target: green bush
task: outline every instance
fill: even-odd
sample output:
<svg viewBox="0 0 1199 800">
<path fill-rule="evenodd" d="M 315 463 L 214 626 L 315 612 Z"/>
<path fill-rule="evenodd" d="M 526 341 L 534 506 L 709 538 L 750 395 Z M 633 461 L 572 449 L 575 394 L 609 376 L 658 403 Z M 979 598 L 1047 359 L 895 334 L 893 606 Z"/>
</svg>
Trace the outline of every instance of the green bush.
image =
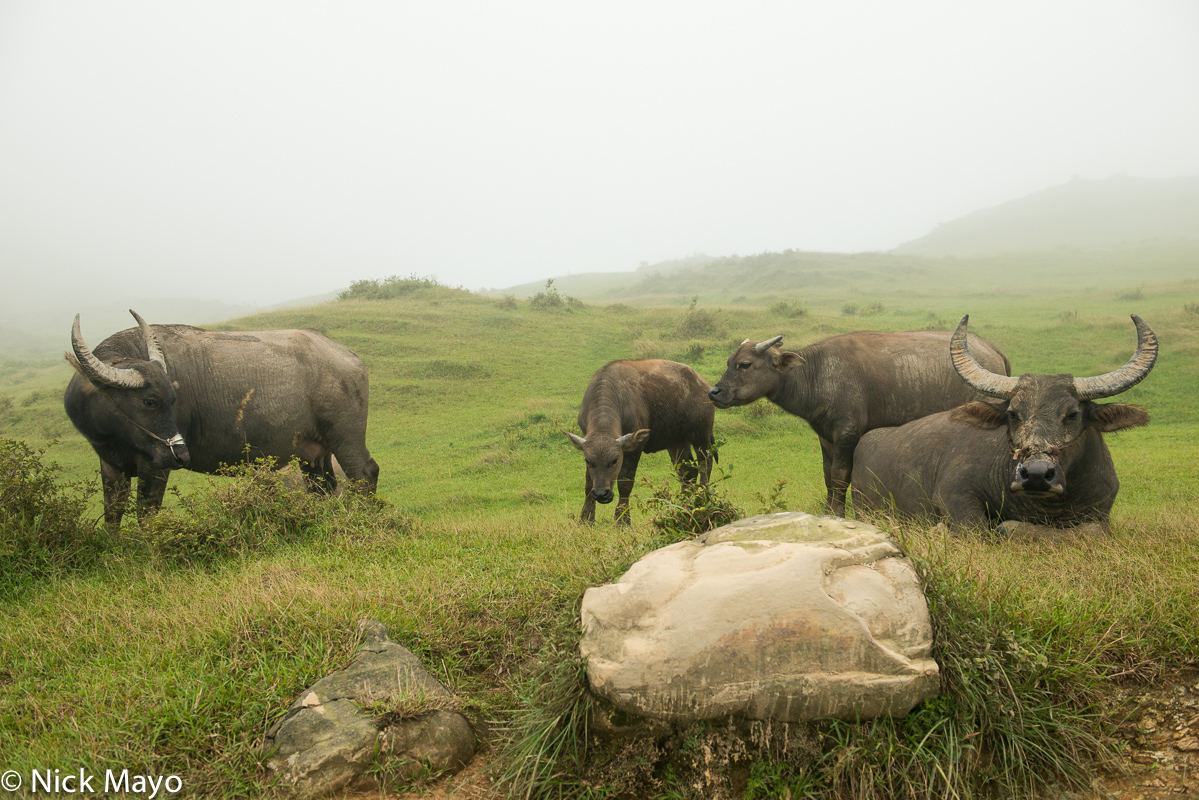
<svg viewBox="0 0 1199 800">
<path fill-rule="evenodd" d="M 390 276 L 382 280 L 374 279 L 354 281 L 348 290 L 339 293 L 337 300 L 354 300 L 358 299 L 377 300 L 400 297 L 422 289 L 441 288 L 450 288 L 441 283 L 433 276 L 419 276 L 412 272 L 408 277 Z"/>
<path fill-rule="evenodd" d="M 348 518 L 378 511 L 384 506 L 378 499 L 353 493 L 338 498 L 321 495 L 290 487 L 274 468 L 274 460 L 268 458 L 227 467 L 217 474 L 230 480 L 216 481 L 201 491 L 182 497 L 176 506 L 163 509 L 142 521 L 138 536 L 154 553 L 168 561 L 191 563 L 206 563 L 224 557 L 245 555 L 275 543 L 293 541 L 336 530 L 370 530 L 371 520 L 358 520 L 351 525 Z M 380 520 L 384 527 L 408 529 L 411 522 L 397 512 Z"/>
<path fill-rule="evenodd" d="M 744 514 L 717 485 L 731 478 L 731 469 L 713 477 L 706 485 L 691 481 L 681 482 L 671 479 L 665 479 L 655 484 L 649 478 L 643 478 L 642 483 L 650 492 L 650 496 L 641 502 L 649 515 L 651 525 L 670 540 L 675 541 L 701 534 L 742 518 Z"/>
<path fill-rule="evenodd" d="M 769 310 L 772 314 L 792 318 L 797 318 L 807 316 L 808 312 L 807 307 L 797 302 L 785 301 L 779 301 L 770 306 Z"/>
<path fill-rule="evenodd" d="M 58 483 L 61 467 L 45 460 L 46 449 L 35 451 L 22 441 L 0 437 L 0 573 L 5 579 L 40 574 L 58 568 L 78 568 L 92 562 L 105 545 L 105 537 L 96 520 L 85 517 L 89 497 L 95 489 L 94 485 L 83 482 Z"/>
<path fill-rule="evenodd" d="M 675 337 L 683 339 L 718 338 L 725 336 L 725 331 L 719 320 L 719 311 L 713 311 L 697 308 L 698 296 L 693 296 L 689 308 L 682 318 L 676 325 L 673 332 Z"/>
<path fill-rule="evenodd" d="M 553 285 L 555 279 L 547 279 L 545 289 L 529 299 L 531 308 L 543 310 L 552 309 L 564 309 L 568 311 L 584 307 L 585 304 L 575 297 L 563 295 Z"/>
</svg>

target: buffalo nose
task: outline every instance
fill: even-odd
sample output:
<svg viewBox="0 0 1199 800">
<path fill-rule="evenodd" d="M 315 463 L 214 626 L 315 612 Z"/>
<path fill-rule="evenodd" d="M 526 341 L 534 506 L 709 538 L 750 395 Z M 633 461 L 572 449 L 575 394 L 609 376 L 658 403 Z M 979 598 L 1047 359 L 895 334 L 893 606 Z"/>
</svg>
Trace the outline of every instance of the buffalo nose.
<svg viewBox="0 0 1199 800">
<path fill-rule="evenodd" d="M 597 490 L 593 491 L 592 495 L 595 500 L 600 503 L 605 504 L 612 502 L 614 496 L 611 489 L 607 489 L 603 490 Z"/>
<path fill-rule="evenodd" d="M 716 400 L 721 392 L 721 388 L 718 386 L 710 389 L 709 394 L 710 399 Z"/>
<path fill-rule="evenodd" d="M 1049 491 L 1057 482 L 1058 471 L 1053 463 L 1046 461 L 1034 461 L 1021 464 L 1017 469 L 1017 479 L 1022 488 L 1027 491 Z"/>
<path fill-rule="evenodd" d="M 186 468 L 190 463 L 190 454 L 186 446 L 181 445 L 171 446 L 171 452 L 179 468 Z"/>
</svg>

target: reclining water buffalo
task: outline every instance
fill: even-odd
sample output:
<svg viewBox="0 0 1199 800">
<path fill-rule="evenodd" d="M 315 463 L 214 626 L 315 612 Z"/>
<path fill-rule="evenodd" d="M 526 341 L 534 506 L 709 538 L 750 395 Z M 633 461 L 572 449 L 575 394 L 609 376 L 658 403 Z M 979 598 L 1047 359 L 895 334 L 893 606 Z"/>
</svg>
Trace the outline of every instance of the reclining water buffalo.
<svg viewBox="0 0 1199 800">
<path fill-rule="evenodd" d="M 1156 336 L 1144 321 L 1133 314 L 1138 336 L 1137 351 L 1124 367 L 1100 377 L 1076 378 L 1068 374 L 1009 377 L 992 373 L 977 362 L 966 343 L 967 316 L 962 319 L 952 339 L 952 361 L 966 384 L 1000 402 L 974 402 L 897 427 L 872 431 L 861 439 L 855 457 L 853 480 L 855 510 L 893 510 L 903 515 L 941 520 L 956 531 L 1002 523 L 1006 532 L 1044 533 L 1043 525 L 1058 529 L 1091 522 L 1109 531 L 1109 514 L 1120 485 L 1102 433 L 1148 424 L 1148 415 L 1139 407 L 1120 403 L 1098 404 L 1093 400 L 1114 396 L 1139 383 L 1153 367 L 1158 349 Z"/>
<path fill-rule="evenodd" d="M 714 408 L 708 398 L 709 384 L 688 365 L 658 359 L 613 361 L 596 372 L 586 390 L 577 420 L 584 436 L 562 431 L 583 454 L 586 462 L 585 499 L 579 519 L 594 522 L 596 502 L 607 504 L 613 500 L 612 483 L 617 483 L 619 498 L 615 513 L 617 523 L 630 523 L 628 504 L 641 454 L 667 450 L 681 480 L 708 482 L 712 464 Z"/>
<path fill-rule="evenodd" d="M 119 526 L 134 475 L 138 478 L 138 514 L 160 507 L 171 469 L 211 473 L 245 458 L 274 457 L 281 466 L 298 457 L 312 489 L 333 490 L 333 453 L 347 476 L 362 491 L 375 492 L 379 469 L 365 446 L 368 405 L 368 377 L 363 363 L 353 351 L 312 330 L 215 332 L 184 325 L 148 325 L 131 310 L 139 326 L 109 336 L 91 353 L 81 335 L 78 314 L 72 329 L 72 352 L 65 356 L 76 371 L 65 392 L 64 406 L 75 427 L 87 438 L 100 458 L 106 523 Z"/>
<path fill-rule="evenodd" d="M 896 426 L 927 415 L 952 408 L 982 396 L 959 380 L 948 355 L 949 333 L 938 331 L 887 332 L 858 331 L 829 338 L 794 352 L 778 349 L 782 335 L 761 343 L 745 340 L 729 358 L 726 371 L 709 395 L 718 408 L 746 405 L 764 397 L 783 409 L 806 420 L 819 437 L 829 511 L 843 516 L 856 445 L 863 434 L 875 428 Z M 1010 366 L 1006 356 L 993 345 L 975 336 L 971 338 L 985 365 L 1008 374 Z"/>
</svg>

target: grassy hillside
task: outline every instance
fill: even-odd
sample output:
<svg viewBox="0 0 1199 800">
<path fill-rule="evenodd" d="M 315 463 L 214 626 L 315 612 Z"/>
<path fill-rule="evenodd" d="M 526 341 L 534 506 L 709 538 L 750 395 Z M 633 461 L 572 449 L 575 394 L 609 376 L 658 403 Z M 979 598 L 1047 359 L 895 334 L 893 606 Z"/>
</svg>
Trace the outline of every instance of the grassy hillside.
<svg viewBox="0 0 1199 800">
<path fill-rule="evenodd" d="M 1122 483 L 1111 540 L 1050 545 L 952 540 L 920 528 L 900 528 L 942 597 L 934 610 L 945 664 L 969 666 L 1004 630 L 1054 670 L 1024 674 L 1051 713 L 1099 713 L 1093 700 L 1130 675 L 1147 678 L 1199 658 L 1199 633 L 1193 625 L 1199 563 L 1199 425 L 1194 388 L 1199 369 L 1199 287 L 1187 250 L 1136 253 L 1132 265 L 1067 255 L 1006 264 L 942 262 L 877 255 L 838 256 L 839 283 L 819 254 L 769 254 L 641 278 L 650 294 L 609 305 L 503 299 L 423 284 L 385 300 L 348 300 L 232 320 L 223 329 L 314 327 L 358 351 L 371 371 L 370 449 L 381 467 L 379 493 L 392 507 L 376 517 L 355 509 L 322 515 L 300 532 L 206 561 L 184 564 L 136 544 L 146 537 L 131 520 L 95 564 L 4 577 L 0 625 L 0 748 L 12 768 L 127 768 L 185 775 L 185 795 L 259 796 L 262 733 L 301 689 L 349 657 L 357 618 L 374 616 L 435 669 L 490 738 L 493 765 L 511 766 L 504 744 L 520 713 L 536 706 L 547 658 L 571 659 L 548 647 L 570 639 L 569 618 L 586 586 L 610 580 L 656 540 L 643 505 L 635 505 L 632 530 L 612 527 L 609 506 L 593 528 L 575 523 L 582 500 L 583 463 L 559 429 L 572 429 L 584 387 L 595 370 L 616 357 L 665 357 L 690 363 L 714 383 L 737 342 L 781 334 L 792 348 L 851 329 L 949 328 L 968 311 L 972 329 L 1005 349 L 1016 371 L 1099 373 L 1123 364 L 1136 343 L 1129 312 L 1143 316 L 1159 334 L 1163 351 L 1152 375 L 1121 398 L 1149 409 L 1152 426 L 1108 438 Z M 1021 750 L 996 712 L 973 712 L 956 696 L 914 721 L 864 730 L 814 729 L 815 738 L 845 736 L 857 759 L 900 745 L 911 732 L 942 769 L 967 771 L 979 791 L 1020 792 L 1054 776 L 1054 767 Z M 804 423 L 765 403 L 717 413 L 722 480 L 718 489 L 746 513 L 757 513 L 780 478 L 787 509 L 819 511 L 824 494 L 818 444 Z M 66 479 L 95 480 L 96 459 L 60 408 L 69 367 L 60 361 L 0 365 L 0 435 L 50 448 Z M 888 767 L 804 767 L 796 752 L 761 751 L 753 774 L 793 791 L 800 774 L 815 793 L 900 796 L 901 791 L 844 782 L 886 775 Z M 641 796 L 733 796 L 723 783 L 697 792 L 685 778 L 682 754 L 670 779 L 648 749 L 640 755 L 660 768 Z M 1006 772 L 980 772 L 981 743 L 1010 742 L 1037 780 Z M 664 453 L 643 458 L 641 475 L 658 484 L 671 475 Z M 185 497 L 230 481 L 174 473 Z M 808 262 L 820 285 L 801 286 Z"/>
<path fill-rule="evenodd" d="M 895 253 L 935 256 L 951 255 L 964 256 L 1010 252 L 1049 251 L 1067 248 L 1090 248 L 1155 243 L 1196 242 L 1199 238 L 1199 175 L 1177 178 L 1141 178 L 1119 175 L 1101 180 L 1074 179 L 1066 183 L 946 222 L 925 236 L 897 246 Z"/>
</svg>

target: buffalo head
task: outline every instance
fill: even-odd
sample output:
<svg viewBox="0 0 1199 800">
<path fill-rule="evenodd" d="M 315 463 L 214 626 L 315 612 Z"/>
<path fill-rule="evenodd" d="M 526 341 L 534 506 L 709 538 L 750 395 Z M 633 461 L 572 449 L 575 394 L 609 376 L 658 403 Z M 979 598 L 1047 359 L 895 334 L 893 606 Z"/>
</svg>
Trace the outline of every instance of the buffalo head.
<svg viewBox="0 0 1199 800">
<path fill-rule="evenodd" d="M 970 353 L 966 340 L 968 315 L 963 317 L 951 340 L 951 355 L 955 369 L 966 383 L 979 392 L 997 398 L 1000 402 L 971 402 L 955 410 L 953 418 L 988 430 L 1007 425 L 1015 465 L 1009 487 L 1013 493 L 1044 497 L 1063 497 L 1067 491 L 1066 476 L 1072 449 L 1088 429 L 1111 432 L 1149 423 L 1147 412 L 1136 406 L 1121 403 L 1099 404 L 1092 401 L 1124 392 L 1147 376 L 1157 358 L 1157 336 L 1142 319 L 1132 314 L 1139 338 L 1135 354 L 1123 367 L 1105 375 L 1080 379 L 1068 374 L 1050 375 L 1026 374 L 1016 377 L 998 375 L 983 368 Z"/>
<path fill-rule="evenodd" d="M 166 362 L 156 336 L 141 317 L 130 310 L 138 324 L 147 352 L 147 360 L 117 359 L 110 364 L 99 359 L 88 348 L 81 335 L 79 314 L 75 318 L 72 330 L 72 351 L 65 355 L 84 383 L 83 394 L 93 399 L 88 402 L 88 414 L 93 422 L 91 434 L 99 439 L 114 440 L 135 450 L 137 462 L 156 469 L 178 469 L 188 467 L 190 457 L 175 417 L 176 389 L 168 376 Z"/>
<path fill-rule="evenodd" d="M 594 434 L 586 439 L 570 432 L 562 431 L 575 447 L 583 453 L 586 465 L 587 482 L 591 488 L 591 495 L 594 500 L 603 504 L 611 503 L 614 498 L 613 486 L 620 474 L 625 454 L 643 448 L 650 435 L 650 429 L 643 429 L 617 437 L 604 434 Z"/>
<path fill-rule="evenodd" d="M 771 397 L 777 389 L 779 382 L 779 374 L 802 361 L 796 353 L 781 350 L 777 347 L 783 337 L 779 335 L 767 341 L 751 343 L 747 338 L 728 359 L 726 371 L 720 380 L 709 392 L 709 397 L 718 408 L 746 405 L 764 397 Z"/>
</svg>

